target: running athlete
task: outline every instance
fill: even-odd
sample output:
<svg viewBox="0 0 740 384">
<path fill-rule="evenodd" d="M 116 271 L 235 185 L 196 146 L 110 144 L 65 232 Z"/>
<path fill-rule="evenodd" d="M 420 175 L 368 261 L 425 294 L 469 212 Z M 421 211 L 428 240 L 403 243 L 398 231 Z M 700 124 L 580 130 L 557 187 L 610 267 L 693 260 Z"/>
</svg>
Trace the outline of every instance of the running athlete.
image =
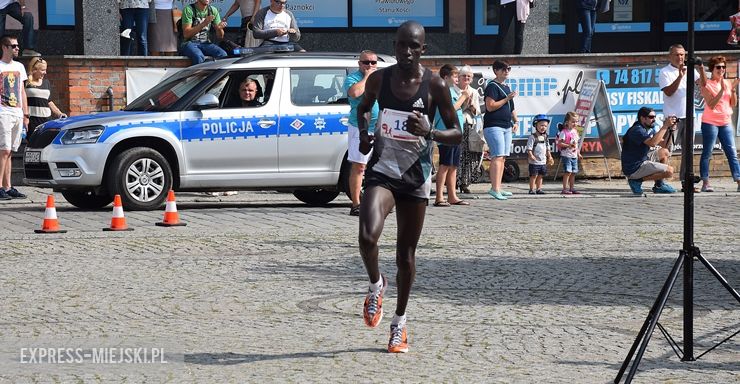
<svg viewBox="0 0 740 384">
<path fill-rule="evenodd" d="M 357 110 L 361 152 L 367 154 L 374 147 L 365 175 L 365 193 L 360 208 L 359 249 L 370 280 L 369 291 L 364 302 L 363 315 L 365 323 L 370 327 L 378 326 L 383 316 L 382 305 L 384 291 L 387 287 L 387 279 L 381 275 L 378 263 L 378 240 L 383 229 L 385 219 L 395 204 L 398 230 L 396 255 L 398 296 L 395 314 L 391 323 L 388 353 L 408 352 L 406 320 L 406 308 L 415 274 L 415 252 L 422 228 L 431 188 L 432 150 L 434 141 L 452 145 L 460 143 L 462 135 L 458 120 L 452 105 L 449 90 L 444 80 L 421 65 L 419 59 L 426 48 L 424 27 L 415 21 L 406 21 L 398 28 L 393 49 L 398 64 L 373 72 L 366 82 L 365 95 Z M 380 108 L 373 136 L 369 135 L 367 119 L 360 118 L 370 111 L 376 99 Z M 432 129 L 430 124 L 437 109 L 447 129 L 438 131 Z"/>
</svg>

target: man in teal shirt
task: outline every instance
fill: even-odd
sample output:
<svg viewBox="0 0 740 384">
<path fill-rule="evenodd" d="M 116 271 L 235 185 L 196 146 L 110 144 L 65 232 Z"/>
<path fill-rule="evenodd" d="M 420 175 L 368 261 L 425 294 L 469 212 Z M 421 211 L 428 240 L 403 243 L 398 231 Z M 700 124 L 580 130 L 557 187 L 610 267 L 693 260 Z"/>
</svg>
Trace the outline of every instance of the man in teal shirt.
<svg viewBox="0 0 740 384">
<path fill-rule="evenodd" d="M 352 206 L 350 211 L 350 215 L 355 216 L 359 216 L 360 196 L 361 185 L 366 165 L 370 157 L 372 152 L 365 155 L 359 151 L 359 134 L 357 116 L 357 107 L 362 100 L 365 88 L 365 83 L 370 74 L 377 69 L 377 56 L 373 51 L 367 50 L 362 51 L 358 62 L 359 68 L 356 72 L 348 75 L 344 83 L 344 88 L 347 94 L 351 109 L 349 118 L 348 137 L 349 144 L 348 149 L 348 159 L 352 165 L 349 180 L 349 189 Z M 370 114 L 368 127 L 375 127 L 379 109 L 377 101 L 376 101 Z"/>
<path fill-rule="evenodd" d="M 189 57 L 193 65 L 203 63 L 206 55 L 216 58 L 216 59 L 226 57 L 227 53 L 217 45 L 210 41 L 209 34 L 211 28 L 215 29 L 217 38 L 223 39 L 226 22 L 222 22 L 217 8 L 210 5 L 210 0 L 198 0 L 191 5 L 185 7 L 182 12 L 182 31 L 184 42 L 180 49 L 182 55 Z"/>
</svg>

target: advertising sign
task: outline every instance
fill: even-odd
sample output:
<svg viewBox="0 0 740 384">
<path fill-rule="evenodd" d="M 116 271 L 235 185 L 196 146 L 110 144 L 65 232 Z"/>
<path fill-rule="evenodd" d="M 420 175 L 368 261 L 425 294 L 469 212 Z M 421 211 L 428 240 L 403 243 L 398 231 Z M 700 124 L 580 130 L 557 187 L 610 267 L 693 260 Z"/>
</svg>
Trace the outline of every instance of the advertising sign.
<svg viewBox="0 0 740 384">
<path fill-rule="evenodd" d="M 596 118 L 589 121 L 584 127 L 584 140 L 581 150 L 585 157 L 597 157 L 604 156 L 599 115 L 610 113 L 613 117 L 615 133 L 622 136 L 637 119 L 637 112 L 642 105 L 654 108 L 658 116 L 657 125 L 662 124 L 663 93 L 657 84 L 660 68 L 666 64 L 657 65 L 600 67 L 565 65 L 539 66 L 513 66 L 506 84 L 520 93 L 514 100 L 515 106 L 520 123 L 519 131 L 513 134 L 512 158 L 522 158 L 526 156 L 526 141 L 532 129 L 532 117 L 541 113 L 550 116 L 552 120 L 548 134 L 550 138 L 555 138 L 557 131 L 557 124 L 563 121 L 565 113 L 569 111 L 576 111 L 576 101 L 584 90 L 584 85 L 588 79 L 600 80 L 604 82 L 606 102 L 609 106 L 609 112 L 602 108 L 595 108 Z M 489 66 L 474 66 L 473 71 L 477 74 L 472 84 L 483 97 L 486 84 L 495 76 Z M 694 127 L 696 134 L 694 151 L 701 150 L 700 120 L 703 108 L 696 108 Z M 612 157 L 611 151 L 607 148 L 607 154 Z"/>
<path fill-rule="evenodd" d="M 633 6 L 633 0 L 617 0 L 612 3 L 613 9 L 613 21 L 618 22 L 629 22 L 633 20 L 633 14 L 632 10 Z"/>
<path fill-rule="evenodd" d="M 412 19 L 427 27 L 444 27 L 444 0 L 352 0 L 352 23 L 353 27 L 396 27 L 404 22 Z"/>
<path fill-rule="evenodd" d="M 603 81 L 592 79 L 587 79 L 583 85 L 575 106 L 575 112 L 579 117 L 578 125 L 581 127 L 588 127 L 591 123 L 595 124 L 601 146 L 601 151 L 604 157 L 617 159 L 621 159 L 621 149 L 618 132 L 617 132 Z M 578 146 L 581 147 L 585 138 L 582 136 Z"/>
</svg>

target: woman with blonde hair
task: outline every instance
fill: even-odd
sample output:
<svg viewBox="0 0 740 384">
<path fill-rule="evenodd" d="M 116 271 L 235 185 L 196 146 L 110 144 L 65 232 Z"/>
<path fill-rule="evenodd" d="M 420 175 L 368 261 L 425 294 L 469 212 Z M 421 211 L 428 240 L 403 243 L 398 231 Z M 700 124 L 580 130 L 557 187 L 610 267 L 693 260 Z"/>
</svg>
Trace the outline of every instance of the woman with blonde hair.
<svg viewBox="0 0 740 384">
<path fill-rule="evenodd" d="M 29 62 L 27 71 L 28 78 L 25 84 L 25 89 L 30 113 L 27 137 L 31 135 L 37 126 L 51 120 L 52 117 L 61 118 L 67 118 L 66 114 L 62 113 L 50 99 L 51 93 L 51 87 L 49 81 L 45 78 L 47 71 L 47 63 L 42 57 L 33 57 Z"/>
</svg>

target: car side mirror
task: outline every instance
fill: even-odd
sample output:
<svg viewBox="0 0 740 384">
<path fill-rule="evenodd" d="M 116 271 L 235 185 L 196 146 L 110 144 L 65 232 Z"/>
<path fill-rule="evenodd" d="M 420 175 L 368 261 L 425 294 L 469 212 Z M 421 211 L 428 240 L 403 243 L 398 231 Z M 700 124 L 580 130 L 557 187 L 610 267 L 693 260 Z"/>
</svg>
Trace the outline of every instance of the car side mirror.
<svg viewBox="0 0 740 384">
<path fill-rule="evenodd" d="M 218 98 L 214 95 L 209 93 L 206 93 L 198 98 L 195 102 L 193 106 L 196 110 L 214 109 L 219 107 L 219 102 Z"/>
</svg>

